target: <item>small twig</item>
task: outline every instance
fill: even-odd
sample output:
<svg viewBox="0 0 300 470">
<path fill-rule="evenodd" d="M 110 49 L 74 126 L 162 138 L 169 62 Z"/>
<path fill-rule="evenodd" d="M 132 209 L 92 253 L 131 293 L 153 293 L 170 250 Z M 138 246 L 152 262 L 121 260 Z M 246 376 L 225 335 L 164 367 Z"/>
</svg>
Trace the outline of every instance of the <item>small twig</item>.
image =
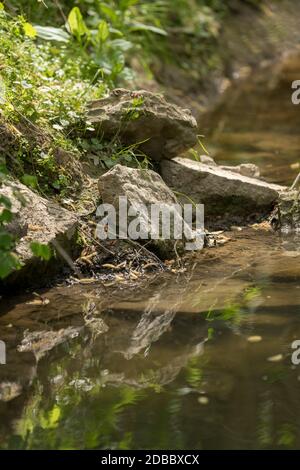
<svg viewBox="0 0 300 470">
<path fill-rule="evenodd" d="M 81 272 L 74 264 L 71 258 L 68 254 L 57 241 L 58 240 L 52 240 L 51 243 L 55 248 L 56 250 L 66 262 L 74 272 L 75 272 L 79 279 L 83 277 Z"/>
<path fill-rule="evenodd" d="M 64 12 L 60 3 L 58 0 L 54 0 L 55 3 L 60 12 L 63 19 L 65 23 L 67 22 L 67 18 L 64 13 Z"/>
<path fill-rule="evenodd" d="M 83 226 L 81 226 L 80 230 L 85 234 L 83 235 L 91 240 L 89 241 L 91 241 L 99 246 L 105 251 L 114 257 L 115 253 L 107 248 L 102 244 L 95 238 L 93 237 L 84 230 Z"/>
<path fill-rule="evenodd" d="M 300 180 L 300 173 L 299 173 L 292 185 L 290 189 L 292 190 L 295 189 Z"/>
<path fill-rule="evenodd" d="M 137 242 L 133 240 L 129 239 L 126 240 L 126 241 L 137 247 L 142 251 L 142 250 L 146 252 L 149 256 L 157 260 L 157 262 L 163 270 L 166 270 L 166 268 L 163 263 L 158 257 L 157 255 L 156 255 L 145 247 L 144 245 L 141 245 Z"/>
</svg>

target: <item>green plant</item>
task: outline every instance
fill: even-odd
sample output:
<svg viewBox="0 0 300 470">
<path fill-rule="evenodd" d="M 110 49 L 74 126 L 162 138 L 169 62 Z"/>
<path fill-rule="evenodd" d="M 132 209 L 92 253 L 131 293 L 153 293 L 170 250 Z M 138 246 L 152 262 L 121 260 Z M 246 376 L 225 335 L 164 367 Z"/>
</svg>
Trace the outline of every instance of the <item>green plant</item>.
<svg viewBox="0 0 300 470">
<path fill-rule="evenodd" d="M 42 244 L 37 242 L 32 242 L 30 245 L 31 250 L 34 255 L 39 258 L 46 261 L 50 260 L 50 259 L 52 256 L 51 248 L 46 244 Z"/>
<path fill-rule="evenodd" d="M 109 169 L 117 164 L 121 164 L 132 167 L 144 169 L 151 167 L 151 164 L 148 158 L 139 148 L 142 142 L 135 143 L 126 147 L 122 145 L 117 137 L 109 142 L 97 137 L 90 138 L 81 138 L 77 139 L 77 143 L 78 147 L 85 156 L 92 161 L 95 166 L 99 165 L 104 169 Z"/>
<path fill-rule="evenodd" d="M 20 268 L 20 263 L 17 256 L 14 252 L 15 244 L 15 240 L 13 236 L 8 232 L 7 228 L 7 224 L 12 221 L 13 215 L 11 210 L 12 206 L 10 199 L 2 194 L 0 196 L 0 279 L 4 279 L 6 277 L 14 270 Z M 0 190 L 4 179 L 6 175 L 6 170 L 4 165 L 0 163 Z"/>
</svg>

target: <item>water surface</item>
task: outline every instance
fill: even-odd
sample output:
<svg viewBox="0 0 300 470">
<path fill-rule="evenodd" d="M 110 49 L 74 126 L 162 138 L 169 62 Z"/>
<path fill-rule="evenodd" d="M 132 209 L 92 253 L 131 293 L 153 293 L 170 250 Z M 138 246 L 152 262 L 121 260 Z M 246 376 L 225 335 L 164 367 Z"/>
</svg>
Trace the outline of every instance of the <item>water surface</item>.
<svg viewBox="0 0 300 470">
<path fill-rule="evenodd" d="M 299 403 L 300 381 L 300 368 L 291 364 L 291 342 L 300 337 L 300 290 L 299 253 L 297 239 L 283 240 L 276 234 L 246 230 L 235 235 L 226 246 L 203 252 L 185 274 L 161 274 L 152 279 L 148 287 L 128 288 L 111 293 L 111 300 L 103 299 L 103 289 L 98 285 L 54 289 L 43 294 L 50 302 L 43 306 L 32 304 L 32 297 L 14 300 L 0 320 L 1 335 L 13 346 L 8 352 L 8 366 L 0 366 L 2 380 L 11 361 L 14 370 L 9 373 L 11 382 L 23 381 L 25 391 L 15 398 L 0 405 L 0 435 L 2 448 L 97 449 L 163 449 L 298 448 L 300 444 L 300 407 Z M 28 352 L 15 352 L 16 344 L 20 344 L 26 328 L 32 331 L 63 331 L 71 325 L 79 329 L 78 333 L 39 357 L 40 343 L 35 356 Z M 261 337 L 261 342 L 248 342 L 255 336 Z"/>
</svg>

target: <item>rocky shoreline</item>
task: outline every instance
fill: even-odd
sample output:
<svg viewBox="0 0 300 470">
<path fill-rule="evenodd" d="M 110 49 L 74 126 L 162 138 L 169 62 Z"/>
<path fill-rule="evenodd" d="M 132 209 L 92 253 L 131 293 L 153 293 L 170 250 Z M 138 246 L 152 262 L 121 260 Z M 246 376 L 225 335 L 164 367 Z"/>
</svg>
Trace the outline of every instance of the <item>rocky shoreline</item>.
<svg viewBox="0 0 300 470">
<path fill-rule="evenodd" d="M 94 195 L 95 201 L 116 205 L 119 196 L 126 196 L 132 205 L 143 203 L 185 203 L 187 198 L 197 204 L 205 204 L 205 225 L 211 230 L 268 221 L 277 229 L 297 231 L 299 227 L 299 193 L 295 187 L 291 192 L 286 187 L 267 183 L 258 178 L 260 170 L 254 165 L 246 164 L 236 167 L 218 166 L 211 157 L 194 152 L 192 157 L 187 151 L 196 145 L 198 128 L 195 119 L 190 112 L 166 101 L 162 96 L 141 90 L 134 92 L 117 88 L 108 98 L 91 103 L 88 111 L 94 130 L 88 132 L 88 138 L 99 137 L 110 140 L 117 135 L 124 147 L 140 142 L 140 149 L 155 170 L 134 168 L 118 164 L 97 179 L 99 194 Z M 84 278 L 83 259 L 88 259 L 87 277 L 93 277 L 102 264 L 114 266 L 113 260 L 123 252 L 130 251 L 128 244 L 118 240 L 101 242 L 90 232 L 90 244 L 94 255 L 83 253 L 78 242 L 78 231 L 83 222 L 84 217 L 44 198 L 18 182 L 12 182 L 1 188 L 1 193 L 12 199 L 14 218 L 7 228 L 17 239 L 16 251 L 22 263 L 22 268 L 9 276 L 2 288 L 44 287 L 50 278 L 67 270 L 75 277 Z M 157 254 L 162 261 L 174 258 L 174 241 L 156 240 L 153 244 L 150 239 L 150 246 L 147 250 L 147 264 L 160 267 Z M 29 248 L 32 241 L 50 245 L 55 255 L 48 260 L 41 260 L 32 254 Z M 93 211 L 87 223 L 97 224 Z"/>
</svg>

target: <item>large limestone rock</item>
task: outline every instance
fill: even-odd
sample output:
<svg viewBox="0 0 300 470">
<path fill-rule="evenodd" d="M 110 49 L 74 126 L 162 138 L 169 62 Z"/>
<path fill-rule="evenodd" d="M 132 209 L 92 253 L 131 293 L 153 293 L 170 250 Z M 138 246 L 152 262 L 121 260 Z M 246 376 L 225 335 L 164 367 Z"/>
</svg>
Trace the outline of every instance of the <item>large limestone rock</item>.
<svg viewBox="0 0 300 470">
<path fill-rule="evenodd" d="M 143 142 L 140 146 L 141 150 L 149 157 L 158 161 L 163 158 L 168 159 L 175 157 L 193 146 L 197 143 L 197 123 L 190 111 L 169 103 L 161 96 L 144 90 L 133 92 L 122 89 L 116 89 L 105 99 L 94 101 L 90 104 L 88 118 L 92 123 L 95 129 L 95 134 L 110 138 L 118 137 L 124 145 L 129 145 Z"/>
<path fill-rule="evenodd" d="M 140 225 L 139 231 L 144 234 L 151 243 L 152 247 L 155 247 L 159 255 L 164 258 L 174 254 L 174 248 L 175 242 L 177 249 L 183 247 L 180 239 L 177 244 L 173 237 L 175 219 L 171 215 L 170 235 L 170 239 L 160 237 L 161 228 L 163 223 L 161 219 L 157 230 L 153 226 L 151 216 L 151 208 L 153 204 L 165 205 L 168 207 L 173 204 L 178 204 L 177 198 L 174 194 L 166 185 L 159 174 L 151 170 L 143 170 L 131 168 L 120 165 L 116 165 L 115 167 L 99 178 L 99 189 L 103 203 L 112 204 L 116 209 L 118 215 L 119 213 L 119 197 L 124 196 L 127 200 L 128 207 L 138 210 Z M 136 216 L 128 217 L 128 224 L 124 227 L 120 231 L 127 232 L 130 223 Z M 180 213 L 175 208 L 174 213 L 179 214 L 177 221 L 183 226 L 183 220 Z M 145 207 L 145 210 L 139 207 L 142 203 Z"/>
<path fill-rule="evenodd" d="M 254 178 L 250 178 L 234 172 L 225 170 L 219 167 L 210 166 L 194 161 L 178 157 L 170 161 L 165 160 L 161 164 L 161 174 L 166 183 L 174 190 L 184 194 L 192 198 L 195 203 L 201 203 L 205 205 L 205 215 L 242 216 L 248 216 L 254 213 L 261 213 L 268 212 L 273 206 L 278 199 L 280 193 L 286 188 L 276 185 L 267 183 Z"/>
<path fill-rule="evenodd" d="M 21 286 L 32 285 L 45 285 L 49 278 L 50 274 L 54 274 L 58 272 L 64 263 L 64 258 L 60 257 L 58 251 L 48 262 L 42 261 L 33 255 L 30 246 L 32 242 L 38 242 L 42 244 L 49 244 L 50 247 L 57 249 L 61 252 L 61 248 L 66 253 L 71 253 L 72 249 L 75 245 L 77 222 L 77 218 L 75 214 L 44 198 L 35 193 L 24 185 L 18 182 L 14 182 L 10 184 L 4 185 L 0 188 L 0 194 L 9 198 L 12 203 L 12 213 L 15 215 L 12 221 L 7 227 L 8 231 L 16 237 L 17 242 L 15 251 L 23 265 L 21 269 L 11 274 L 5 281 L 5 285 Z"/>
</svg>

